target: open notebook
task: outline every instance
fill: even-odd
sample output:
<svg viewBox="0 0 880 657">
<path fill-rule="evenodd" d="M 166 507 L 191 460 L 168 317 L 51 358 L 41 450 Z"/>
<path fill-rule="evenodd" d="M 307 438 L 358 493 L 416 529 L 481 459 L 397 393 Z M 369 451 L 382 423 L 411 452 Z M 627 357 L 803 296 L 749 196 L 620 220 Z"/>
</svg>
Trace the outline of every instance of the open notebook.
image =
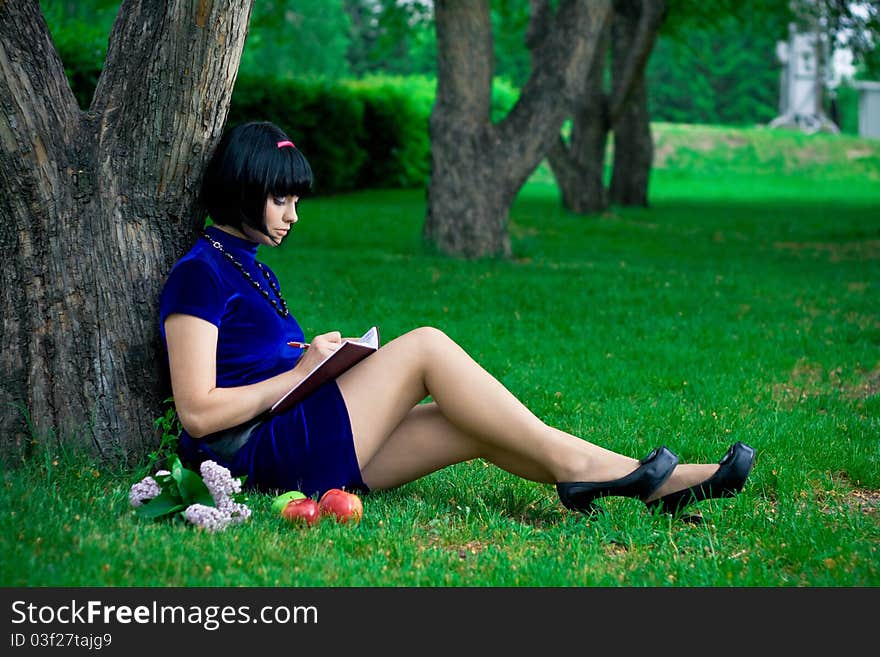
<svg viewBox="0 0 880 657">
<path fill-rule="evenodd" d="M 379 335 L 377 327 L 373 326 L 361 338 L 344 340 L 339 348 L 328 356 L 317 365 L 295 386 L 274 403 L 269 412 L 274 415 L 283 412 L 301 401 L 323 384 L 330 380 L 335 378 L 368 356 L 379 348 Z"/>
</svg>

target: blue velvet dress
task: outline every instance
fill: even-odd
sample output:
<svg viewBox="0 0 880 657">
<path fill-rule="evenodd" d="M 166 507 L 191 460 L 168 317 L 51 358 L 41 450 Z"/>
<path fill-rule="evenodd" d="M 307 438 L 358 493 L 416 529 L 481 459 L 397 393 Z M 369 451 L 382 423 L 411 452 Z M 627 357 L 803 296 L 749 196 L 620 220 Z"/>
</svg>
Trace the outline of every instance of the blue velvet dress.
<svg viewBox="0 0 880 657">
<path fill-rule="evenodd" d="M 303 341 L 305 335 L 292 313 L 284 318 L 211 243 L 201 238 L 172 268 L 164 285 L 160 299 L 160 329 L 165 342 L 164 322 L 170 314 L 181 313 L 198 317 L 218 327 L 216 370 L 216 387 L 233 387 L 255 383 L 291 369 L 302 355 L 302 350 L 288 346 L 288 341 Z M 184 431 L 181 437 L 179 450 L 182 461 L 193 467 L 205 459 L 211 459 L 229 468 L 234 476 L 247 475 L 246 486 L 267 492 L 297 490 L 313 497 L 333 487 L 362 492 L 367 491 L 357 463 L 348 412 L 336 382 L 330 381 L 296 406 L 279 415 L 261 417 L 244 445 L 233 452 L 212 450 L 212 443 L 218 434 L 195 439 Z M 206 229 L 211 238 L 219 242 L 270 295 L 274 295 L 256 261 L 257 245 L 210 226 Z M 278 280 L 268 267 L 261 265 L 277 286 Z"/>
</svg>

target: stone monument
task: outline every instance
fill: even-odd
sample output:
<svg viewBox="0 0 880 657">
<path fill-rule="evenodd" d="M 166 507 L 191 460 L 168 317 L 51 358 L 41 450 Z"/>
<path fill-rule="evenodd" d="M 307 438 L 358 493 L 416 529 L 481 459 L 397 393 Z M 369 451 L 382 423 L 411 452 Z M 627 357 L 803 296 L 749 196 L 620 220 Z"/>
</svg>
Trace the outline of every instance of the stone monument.
<svg viewBox="0 0 880 657">
<path fill-rule="evenodd" d="M 830 49 L 827 36 L 819 32 L 798 32 L 796 27 L 793 23 L 789 25 L 789 40 L 777 42 L 776 56 L 783 65 L 780 94 L 780 115 L 770 122 L 769 127 L 788 127 L 799 128 L 807 132 L 825 131 L 839 133 L 839 127 L 824 113 L 823 102 L 825 89 L 832 83 L 834 74 L 830 56 Z"/>
</svg>

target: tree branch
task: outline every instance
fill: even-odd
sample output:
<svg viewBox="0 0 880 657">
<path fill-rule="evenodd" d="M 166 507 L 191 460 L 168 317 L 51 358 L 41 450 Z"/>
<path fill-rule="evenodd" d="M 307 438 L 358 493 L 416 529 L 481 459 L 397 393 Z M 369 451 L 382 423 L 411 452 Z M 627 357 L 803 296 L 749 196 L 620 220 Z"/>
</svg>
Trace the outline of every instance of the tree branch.
<svg viewBox="0 0 880 657">
<path fill-rule="evenodd" d="M 188 173 L 200 173 L 205 150 L 218 138 L 227 117 L 229 97 L 219 98 L 213 93 L 204 93 L 209 80 L 215 88 L 232 90 L 248 29 L 253 0 L 193 0 L 186 2 L 154 3 L 148 0 L 125 0 L 111 32 L 105 64 L 94 95 L 91 111 L 101 117 L 97 137 L 106 162 L 111 152 L 126 163 L 127 170 L 120 172 L 122 180 L 135 178 L 154 180 L 156 195 L 163 195 L 169 180 L 187 180 Z"/>
<path fill-rule="evenodd" d="M 529 21 L 526 33 L 525 43 L 531 54 L 537 50 L 540 44 L 552 28 L 552 11 L 550 5 L 549 0 L 530 0 L 530 8 Z"/>
<path fill-rule="evenodd" d="M 15 167 L 36 172 L 56 160 L 65 161 L 65 157 L 59 157 L 59 151 L 70 147 L 80 113 L 77 103 L 65 75 L 62 63 L 52 42 L 47 25 L 36 1 L 16 2 L 0 0 L 0 156 L 11 165 L 15 164 L 12 160 L 28 163 L 26 167 Z M 13 194 L 16 190 L 7 190 L 1 181 L 0 188 L 4 194 Z M 42 139 L 47 134 L 51 139 Z"/>
<path fill-rule="evenodd" d="M 515 177 L 524 180 L 535 166 L 529 163 L 538 163 L 557 138 L 560 125 L 582 94 L 588 77 L 588 71 L 595 56 L 600 34 L 611 15 L 611 0 L 560 0 L 558 8 L 544 37 L 533 36 L 533 62 L 532 73 L 524 86 L 517 102 L 505 119 L 496 128 L 496 141 L 503 145 L 505 161 L 522 163 L 522 170 L 517 170 Z"/>
<path fill-rule="evenodd" d="M 609 105 L 608 118 L 611 126 L 617 123 L 636 84 L 642 76 L 657 38 L 658 33 L 667 13 L 667 0 L 641 0 L 638 23 L 627 49 L 628 54 L 619 76 L 615 76 Z M 624 11 L 617 11 L 622 1 L 615 2 L 614 22 L 628 22 L 632 19 Z M 619 38 L 621 31 L 630 31 L 623 25 L 616 30 L 615 38 Z"/>
</svg>

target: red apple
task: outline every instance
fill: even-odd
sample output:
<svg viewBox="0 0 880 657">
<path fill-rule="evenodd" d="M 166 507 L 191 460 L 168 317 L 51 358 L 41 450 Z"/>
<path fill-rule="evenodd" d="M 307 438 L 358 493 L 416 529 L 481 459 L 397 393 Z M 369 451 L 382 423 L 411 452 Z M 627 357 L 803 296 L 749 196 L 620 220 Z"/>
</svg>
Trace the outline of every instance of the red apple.
<svg viewBox="0 0 880 657">
<path fill-rule="evenodd" d="M 308 526 L 314 525 L 319 520 L 319 510 L 318 505 L 312 498 L 300 498 L 289 501 L 281 513 L 284 518 L 294 523 L 304 523 Z"/>
<path fill-rule="evenodd" d="M 355 523 L 359 522 L 363 514 L 363 507 L 360 498 L 354 494 L 337 488 L 333 488 L 326 491 L 321 497 L 318 503 L 319 512 L 321 516 L 328 515 L 332 515 L 338 523 L 342 523 L 351 522 Z"/>
<path fill-rule="evenodd" d="M 292 499 L 301 499 L 306 497 L 306 495 L 299 491 L 295 490 L 291 490 L 277 496 L 272 500 L 271 508 L 274 513 L 280 514 L 287 505 Z"/>
</svg>

